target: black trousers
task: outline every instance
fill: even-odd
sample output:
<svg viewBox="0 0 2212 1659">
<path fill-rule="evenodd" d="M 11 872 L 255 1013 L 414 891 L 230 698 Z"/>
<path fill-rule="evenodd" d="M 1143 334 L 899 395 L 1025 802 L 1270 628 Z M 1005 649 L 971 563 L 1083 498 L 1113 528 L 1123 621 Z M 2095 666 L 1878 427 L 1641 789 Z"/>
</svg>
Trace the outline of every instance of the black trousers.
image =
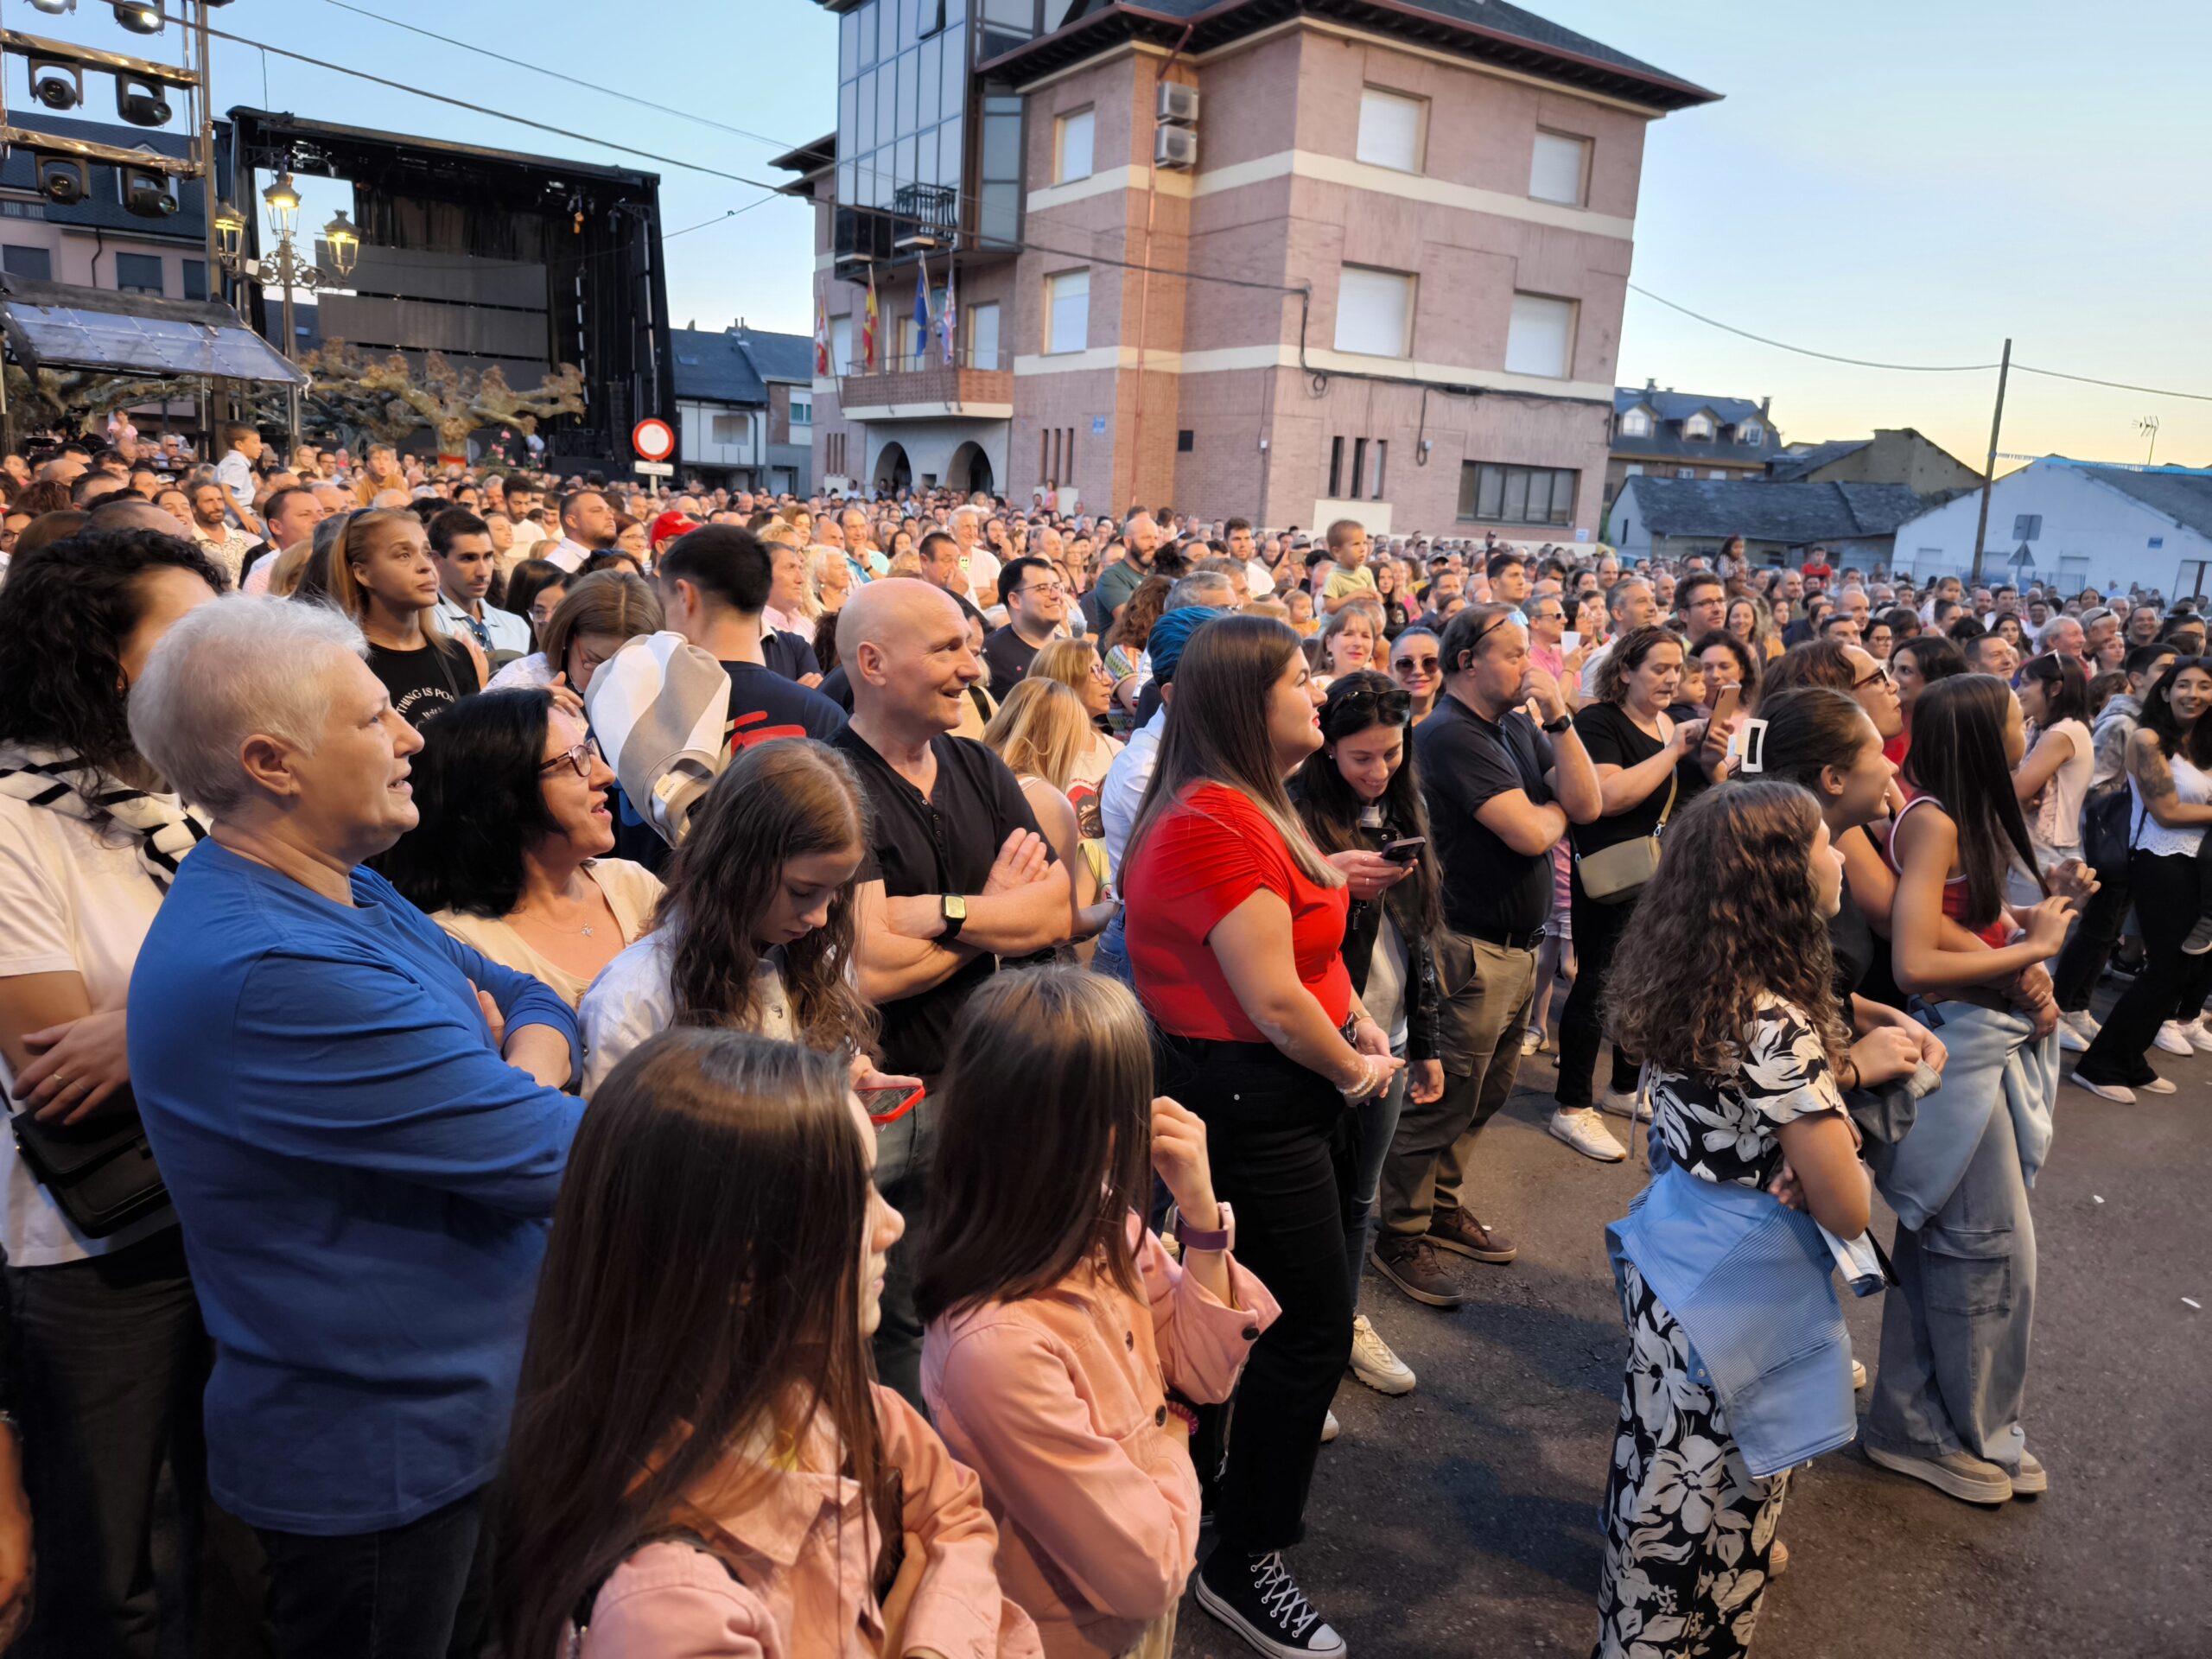
<svg viewBox="0 0 2212 1659">
<path fill-rule="evenodd" d="M 276 1633 L 277 1659 L 473 1659 L 484 1649 L 488 1627 L 484 1573 L 483 1489 L 405 1525 L 368 1534 L 321 1537 L 257 1528 L 269 1562 L 268 1613 Z"/>
<path fill-rule="evenodd" d="M 1345 1271 L 1344 1210 L 1356 1176 L 1356 1118 L 1332 1084 L 1264 1045 L 1163 1037 L 1159 1044 L 1160 1087 L 1205 1121 L 1215 1189 L 1236 1212 L 1236 1257 L 1269 1288 L 1282 1313 L 1255 1346 L 1234 1397 L 1227 1452 L 1216 1493 L 1216 1528 L 1223 1547 L 1255 1553 L 1292 1546 L 1303 1536 L 1303 1516 L 1326 1412 L 1351 1357 L 1352 1309 Z"/>
<path fill-rule="evenodd" d="M 2130 884 L 2145 950 L 2145 967 L 2113 1008 L 2100 1033 L 2077 1063 L 2076 1073 L 2089 1081 L 2131 1086 L 2149 1083 L 2158 1075 L 2145 1057 L 2163 1021 L 2194 1017 L 2212 991 L 2212 953 L 2189 957 L 2179 948 L 2200 915 L 2201 883 L 2199 861 L 2193 855 L 2155 854 L 2139 849 L 2130 855 Z"/>
<path fill-rule="evenodd" d="M 210 1357 L 178 1230 L 171 1227 L 129 1248 L 79 1262 L 8 1269 L 8 1365 L 22 1430 L 24 1484 L 32 1514 L 35 1560 L 32 1624 L 12 1653 L 57 1659 L 152 1659 L 161 1631 L 151 1549 L 156 1491 L 164 1459 L 170 1463 L 183 1530 L 180 1550 L 186 1618 L 195 1603 L 206 1464 L 200 1406 Z"/>
<path fill-rule="evenodd" d="M 1578 972 L 1560 1021 L 1557 1099 L 1560 1106 L 1577 1109 L 1592 1105 L 1594 1072 L 1603 1038 L 1603 997 L 1611 961 L 1635 909 L 1634 899 L 1615 904 L 1601 904 L 1586 895 L 1578 868 L 1571 876 L 1571 912 Z M 1633 1092 L 1638 1081 L 1638 1065 L 1616 1043 L 1611 1050 L 1611 1088 L 1619 1092 Z"/>
<path fill-rule="evenodd" d="M 2128 871 L 2124 869 L 2110 874 L 2100 873 L 2100 886 L 2083 909 L 2077 925 L 2053 967 L 2054 991 L 2060 1008 L 2068 1014 L 2087 1010 L 2096 979 L 2107 963 L 2123 931 L 2131 901 L 2132 882 Z"/>
</svg>

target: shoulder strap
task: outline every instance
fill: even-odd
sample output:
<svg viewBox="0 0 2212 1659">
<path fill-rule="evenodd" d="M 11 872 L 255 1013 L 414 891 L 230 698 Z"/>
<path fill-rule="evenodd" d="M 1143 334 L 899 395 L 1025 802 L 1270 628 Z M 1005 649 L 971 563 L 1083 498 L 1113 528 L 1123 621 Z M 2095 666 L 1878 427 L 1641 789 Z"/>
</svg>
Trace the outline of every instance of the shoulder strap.
<svg viewBox="0 0 2212 1659">
<path fill-rule="evenodd" d="M 1656 836 L 1663 831 L 1677 797 L 1679 780 L 1678 771 L 1670 769 L 1669 791 L 1667 802 L 1655 826 L 1653 833 Z"/>
</svg>

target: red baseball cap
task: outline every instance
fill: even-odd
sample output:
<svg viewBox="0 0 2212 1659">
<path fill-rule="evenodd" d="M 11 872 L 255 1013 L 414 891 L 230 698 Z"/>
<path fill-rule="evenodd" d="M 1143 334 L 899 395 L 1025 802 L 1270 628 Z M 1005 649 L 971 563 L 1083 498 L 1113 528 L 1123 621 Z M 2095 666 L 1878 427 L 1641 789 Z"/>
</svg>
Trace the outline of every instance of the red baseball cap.
<svg viewBox="0 0 2212 1659">
<path fill-rule="evenodd" d="M 675 538 L 697 527 L 697 522 L 685 513 L 673 510 L 662 512 L 652 521 L 648 532 L 649 545 L 657 551 L 665 542 Z"/>
</svg>

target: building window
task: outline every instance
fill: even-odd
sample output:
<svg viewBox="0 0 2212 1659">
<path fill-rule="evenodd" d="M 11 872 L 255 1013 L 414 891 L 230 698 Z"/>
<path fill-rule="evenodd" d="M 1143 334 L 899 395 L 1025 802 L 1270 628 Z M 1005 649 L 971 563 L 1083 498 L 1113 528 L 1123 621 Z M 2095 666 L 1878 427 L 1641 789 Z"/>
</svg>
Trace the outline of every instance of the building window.
<svg viewBox="0 0 2212 1659">
<path fill-rule="evenodd" d="M 1427 101 L 1370 86 L 1363 90 L 1355 156 L 1359 162 L 1408 173 L 1420 173 L 1422 169 Z"/>
<path fill-rule="evenodd" d="M 968 313 L 969 367 L 983 370 L 995 370 L 1000 367 L 1000 307 L 996 302 L 970 307 Z"/>
<path fill-rule="evenodd" d="M 187 258 L 181 261 L 182 289 L 183 296 L 188 301 L 207 301 L 209 296 L 207 287 L 207 266 L 204 260 Z"/>
<path fill-rule="evenodd" d="M 1458 514 L 1460 520 L 1565 526 L 1571 523 L 1580 475 L 1576 470 L 1531 467 L 1469 461 L 1462 465 Z"/>
<path fill-rule="evenodd" d="M 1675 475 L 1679 480 L 1694 480 L 1697 474 L 1694 467 L 1681 467 L 1675 469 Z"/>
<path fill-rule="evenodd" d="M 1649 436 L 1651 430 L 1650 416 L 1648 411 L 1639 407 L 1629 410 L 1621 416 L 1620 430 L 1623 436 L 1643 438 Z"/>
<path fill-rule="evenodd" d="M 795 398 L 790 404 L 790 422 L 793 426 L 811 425 L 811 409 L 810 401 Z"/>
<path fill-rule="evenodd" d="M 1724 481 L 1729 479 L 1731 475 L 1726 469 L 1715 468 L 1708 471 L 1707 476 L 1709 480 Z"/>
<path fill-rule="evenodd" d="M 1329 469 L 1325 499 L 1334 500 L 1342 499 L 1341 491 L 1344 451 L 1344 439 L 1341 436 L 1332 438 Z"/>
<path fill-rule="evenodd" d="M 1738 435 L 1738 442 L 1744 447 L 1758 448 L 1764 444 L 1764 429 L 1757 421 L 1748 421 L 1740 425 Z"/>
<path fill-rule="evenodd" d="M 50 250 L 41 246 L 9 245 L 0 247 L 0 269 L 9 275 L 43 281 L 52 281 L 52 261 Z"/>
<path fill-rule="evenodd" d="M 1059 117 L 1055 124 L 1055 159 L 1053 179 L 1058 184 L 1090 177 L 1093 169 L 1094 111 L 1086 109 Z"/>
<path fill-rule="evenodd" d="M 1585 205 L 1591 143 L 1586 138 L 1539 130 L 1535 134 L 1528 194 L 1533 199 L 1579 207 Z"/>
<path fill-rule="evenodd" d="M 1057 273 L 1046 278 L 1046 338 L 1042 346 L 1045 354 L 1065 354 L 1087 350 L 1087 329 L 1090 295 L 1088 270 Z"/>
<path fill-rule="evenodd" d="M 1512 301 L 1505 364 L 1508 372 L 1546 378 L 1567 378 L 1572 364 L 1576 303 L 1571 300 L 1516 292 Z"/>
<path fill-rule="evenodd" d="M 1642 463 L 1628 463 L 1624 468 L 1624 477 L 1634 477 L 1644 475 L 1645 468 Z"/>
<path fill-rule="evenodd" d="M 1184 454 L 1192 453 L 1194 448 L 1194 430 L 1187 429 L 1184 429 L 1178 431 L 1177 451 Z"/>
<path fill-rule="evenodd" d="M 1367 499 L 1380 500 L 1384 498 L 1388 441 L 1377 438 L 1372 445 L 1372 471 Z"/>
<path fill-rule="evenodd" d="M 715 443 L 725 445 L 741 445 L 749 442 L 749 416 L 743 414 L 715 414 L 711 416 L 711 439 Z"/>
<path fill-rule="evenodd" d="M 117 287 L 119 291 L 144 294 L 160 296 L 165 292 L 162 259 L 160 256 L 118 252 L 115 256 Z"/>
<path fill-rule="evenodd" d="M 1410 358 L 1410 334 L 1414 307 L 1414 277 L 1409 274 L 1348 265 L 1340 268 L 1334 346 L 1339 352 L 1393 359 Z"/>
<path fill-rule="evenodd" d="M 1689 416 L 1683 423 L 1683 437 L 1692 440 L 1711 440 L 1714 435 L 1714 423 L 1709 416 L 1699 412 Z"/>
<path fill-rule="evenodd" d="M 849 315 L 831 319 L 831 359 L 833 373 L 842 376 L 852 372 L 852 318 Z"/>
</svg>

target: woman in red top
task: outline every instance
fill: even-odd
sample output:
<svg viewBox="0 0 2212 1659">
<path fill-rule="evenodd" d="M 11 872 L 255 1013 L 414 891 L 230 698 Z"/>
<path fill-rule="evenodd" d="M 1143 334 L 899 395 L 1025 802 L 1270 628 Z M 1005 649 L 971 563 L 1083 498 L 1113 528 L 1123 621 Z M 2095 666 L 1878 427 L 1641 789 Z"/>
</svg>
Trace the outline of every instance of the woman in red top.
<svg viewBox="0 0 2212 1659">
<path fill-rule="evenodd" d="M 1336 1656 L 1345 1647 L 1298 1590 L 1279 1553 L 1301 1538 L 1303 1510 L 1329 1402 L 1350 1359 L 1353 1318 L 1344 1268 L 1344 1193 L 1353 1175 L 1353 1116 L 1344 1108 L 1385 1088 L 1397 1068 L 1385 1033 L 1364 1015 L 1340 955 L 1349 903 L 1345 879 L 1305 834 L 1283 781 L 1322 741 L 1314 690 L 1296 634 L 1267 618 L 1229 615 L 1199 627 L 1182 656 L 1159 757 L 1121 866 L 1128 950 L 1137 990 L 1160 1034 L 1160 1088 L 1205 1121 L 1218 1196 L 1234 1214 L 1237 1256 L 1275 1293 L 1282 1314 L 1256 1344 L 1236 1395 L 1235 1427 L 1215 1501 L 1218 1544 L 1197 1578 L 1198 1602 L 1265 1652 Z"/>
</svg>

